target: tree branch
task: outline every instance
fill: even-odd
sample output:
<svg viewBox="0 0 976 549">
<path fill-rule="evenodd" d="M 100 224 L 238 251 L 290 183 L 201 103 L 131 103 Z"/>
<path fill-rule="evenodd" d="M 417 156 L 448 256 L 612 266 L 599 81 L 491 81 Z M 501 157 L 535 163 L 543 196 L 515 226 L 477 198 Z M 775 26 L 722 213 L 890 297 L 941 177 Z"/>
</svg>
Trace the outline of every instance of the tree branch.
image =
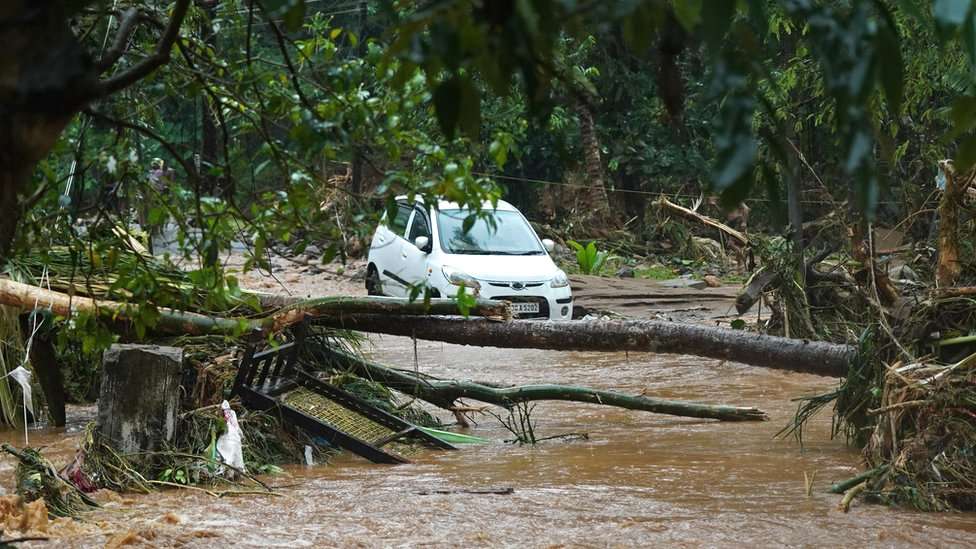
<svg viewBox="0 0 976 549">
<path fill-rule="evenodd" d="M 117 62 L 124 52 L 127 44 L 141 19 L 139 10 L 135 8 L 128 8 L 119 18 L 119 27 L 111 46 L 96 62 L 96 69 L 100 75 Z"/>
<path fill-rule="evenodd" d="M 105 97 L 125 88 L 147 76 L 156 69 L 165 64 L 170 60 L 172 48 L 178 37 L 180 28 L 189 8 L 190 0 L 176 0 L 172 14 L 168 23 L 153 54 L 137 63 L 130 68 L 99 82 L 94 88 L 94 97 Z M 113 46 L 113 50 L 120 39 L 124 42 L 129 38 L 123 34 L 123 27 L 128 23 L 134 27 L 136 21 L 129 22 L 130 9 L 125 15 Z M 128 30 L 129 35 L 135 29 L 134 28 Z"/>
</svg>

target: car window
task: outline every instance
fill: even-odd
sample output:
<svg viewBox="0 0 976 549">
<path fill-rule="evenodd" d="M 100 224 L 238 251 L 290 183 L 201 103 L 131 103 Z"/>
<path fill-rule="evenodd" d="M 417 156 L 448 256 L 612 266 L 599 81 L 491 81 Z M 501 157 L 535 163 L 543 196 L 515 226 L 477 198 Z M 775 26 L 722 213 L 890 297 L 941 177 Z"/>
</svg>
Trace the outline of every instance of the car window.
<svg viewBox="0 0 976 549">
<path fill-rule="evenodd" d="M 401 237 L 404 235 L 409 218 L 412 211 L 411 207 L 403 203 L 399 203 L 397 213 L 394 219 L 388 226 L 389 230 Z"/>
<path fill-rule="evenodd" d="M 450 209 L 437 211 L 437 219 L 441 249 L 452 254 L 489 255 L 541 255 L 545 253 L 533 229 L 517 211 L 504 211 L 484 212 L 486 216 L 475 218 L 469 229 L 465 232 L 465 220 L 472 215 L 470 211 L 458 209 Z"/>
<path fill-rule="evenodd" d="M 418 236 L 425 236 L 430 238 L 431 234 L 427 215 L 422 210 L 418 208 L 413 218 L 408 237 L 409 242 L 413 242 Z"/>
</svg>

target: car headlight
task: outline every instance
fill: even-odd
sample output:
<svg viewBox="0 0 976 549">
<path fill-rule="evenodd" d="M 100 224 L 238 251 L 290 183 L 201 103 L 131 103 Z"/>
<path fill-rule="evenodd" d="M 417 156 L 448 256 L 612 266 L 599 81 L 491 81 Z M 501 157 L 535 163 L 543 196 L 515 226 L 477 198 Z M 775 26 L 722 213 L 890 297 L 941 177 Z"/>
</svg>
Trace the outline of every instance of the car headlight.
<svg viewBox="0 0 976 549">
<path fill-rule="evenodd" d="M 448 266 L 442 266 L 442 273 L 447 281 L 453 285 L 462 286 L 475 289 L 480 289 L 481 285 L 475 278 L 463 272 Z"/>
<path fill-rule="evenodd" d="M 560 269 L 555 276 L 551 280 L 549 285 L 553 288 L 559 288 L 569 286 L 569 280 L 566 274 Z"/>
</svg>

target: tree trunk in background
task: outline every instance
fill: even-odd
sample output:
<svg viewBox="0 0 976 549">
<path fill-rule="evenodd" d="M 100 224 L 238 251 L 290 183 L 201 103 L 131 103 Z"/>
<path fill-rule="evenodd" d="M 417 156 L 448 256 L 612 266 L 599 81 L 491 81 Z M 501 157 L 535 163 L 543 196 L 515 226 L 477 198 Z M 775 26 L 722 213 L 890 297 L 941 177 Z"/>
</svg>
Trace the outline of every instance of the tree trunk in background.
<svg viewBox="0 0 976 549">
<path fill-rule="evenodd" d="M 213 196 L 218 195 L 222 189 L 221 180 L 210 171 L 219 164 L 217 125 L 206 94 L 202 94 L 200 100 L 201 145 L 200 152 L 201 165 L 200 172 L 205 192 Z M 202 6 L 207 13 L 207 17 L 201 20 L 201 33 L 205 44 L 210 48 L 216 50 L 216 36 L 213 26 L 212 21 L 216 14 L 217 0 L 201 1 Z"/>
<path fill-rule="evenodd" d="M 949 161 L 942 161 L 939 166 L 945 177 L 945 188 L 938 207 L 939 232 L 938 237 L 938 261 L 936 275 L 936 282 L 938 287 L 945 288 L 953 286 L 961 273 L 961 266 L 959 261 L 958 216 L 958 207 L 962 200 L 964 191 L 957 180 L 957 175 Z"/>
<path fill-rule="evenodd" d="M 348 314 L 316 318 L 316 324 L 360 331 L 409 336 L 422 339 L 467 345 L 576 351 L 642 352 L 691 355 L 739 362 L 769 368 L 836 377 L 846 376 L 855 351 L 851 346 L 762 335 L 742 331 L 669 322 L 636 320 L 620 321 L 529 321 L 495 322 L 472 319 L 433 317 L 404 318 L 377 314 Z"/>
<path fill-rule="evenodd" d="M 353 148 L 353 153 L 351 169 L 351 192 L 354 198 L 358 198 L 362 195 L 363 189 L 363 173 L 364 153 L 362 145 L 356 144 Z M 367 2 L 364 0 L 359 3 L 359 41 L 357 47 L 357 55 L 362 59 L 366 52 L 366 28 L 368 11 L 367 8 Z"/>
<path fill-rule="evenodd" d="M 580 136 L 587 179 L 587 185 L 594 190 L 593 195 L 595 201 L 594 208 L 598 213 L 610 213 L 609 196 L 603 175 L 603 168 L 599 142 L 596 132 L 593 112 L 591 106 L 582 100 L 577 99 L 575 106 L 580 125 Z"/>
</svg>

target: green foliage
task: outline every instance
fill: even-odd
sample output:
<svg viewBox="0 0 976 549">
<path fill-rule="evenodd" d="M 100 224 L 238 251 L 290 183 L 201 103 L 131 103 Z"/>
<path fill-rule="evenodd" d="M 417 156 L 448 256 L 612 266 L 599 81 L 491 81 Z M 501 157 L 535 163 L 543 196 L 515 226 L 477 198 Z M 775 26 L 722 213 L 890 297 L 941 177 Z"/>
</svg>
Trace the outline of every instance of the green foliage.
<svg viewBox="0 0 976 549">
<path fill-rule="evenodd" d="M 577 265 L 581 273 L 586 274 L 599 274 L 608 256 L 607 252 L 597 250 L 595 241 L 589 242 L 585 247 L 581 244 L 572 240 L 568 240 L 567 245 L 575 251 L 577 260 Z"/>
<path fill-rule="evenodd" d="M 656 280 L 666 280 L 671 279 L 677 276 L 677 272 L 672 268 L 664 265 L 657 264 L 646 267 L 642 267 L 635 270 L 636 277 Z"/>
</svg>

